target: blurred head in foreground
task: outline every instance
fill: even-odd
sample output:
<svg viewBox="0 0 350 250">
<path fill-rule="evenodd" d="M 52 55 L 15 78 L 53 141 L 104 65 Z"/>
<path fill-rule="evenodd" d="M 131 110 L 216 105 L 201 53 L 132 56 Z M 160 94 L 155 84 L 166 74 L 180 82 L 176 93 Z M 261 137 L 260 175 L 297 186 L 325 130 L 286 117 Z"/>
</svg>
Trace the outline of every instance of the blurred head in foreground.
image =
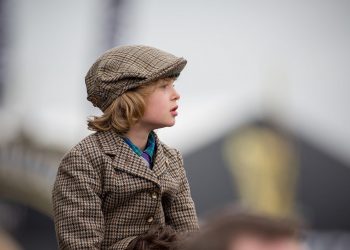
<svg viewBox="0 0 350 250">
<path fill-rule="evenodd" d="M 221 216 L 209 221 L 206 225 L 202 227 L 200 232 L 189 240 L 187 240 L 183 249 L 188 250 L 303 250 L 301 243 L 302 234 L 300 224 L 298 221 L 291 219 L 271 217 L 249 212 L 224 212 Z"/>
</svg>

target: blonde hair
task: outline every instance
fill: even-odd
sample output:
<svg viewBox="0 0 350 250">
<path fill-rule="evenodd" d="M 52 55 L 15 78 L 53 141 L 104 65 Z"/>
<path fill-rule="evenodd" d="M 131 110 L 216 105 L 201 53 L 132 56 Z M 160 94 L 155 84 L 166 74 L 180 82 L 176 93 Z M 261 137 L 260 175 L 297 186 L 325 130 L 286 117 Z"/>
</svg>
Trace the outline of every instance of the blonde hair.
<svg viewBox="0 0 350 250">
<path fill-rule="evenodd" d="M 152 93 L 153 93 L 158 86 L 164 83 L 164 81 L 176 80 L 176 78 L 164 78 L 128 91 L 124 93 L 113 101 L 107 108 L 101 116 L 93 116 L 89 117 L 87 122 L 89 130 L 96 131 L 107 131 L 113 128 L 118 134 L 123 134 L 127 133 L 132 126 L 137 123 L 139 119 L 143 116 L 145 110 L 146 104 L 146 98 Z"/>
</svg>

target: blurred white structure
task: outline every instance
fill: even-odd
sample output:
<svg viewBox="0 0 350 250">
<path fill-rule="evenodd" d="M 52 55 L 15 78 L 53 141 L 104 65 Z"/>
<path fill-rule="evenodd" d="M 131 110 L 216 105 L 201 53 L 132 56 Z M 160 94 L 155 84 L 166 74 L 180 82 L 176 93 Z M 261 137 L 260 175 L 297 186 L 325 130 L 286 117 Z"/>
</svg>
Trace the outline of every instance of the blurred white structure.
<svg viewBox="0 0 350 250">
<path fill-rule="evenodd" d="M 161 130 L 160 134 L 165 142 L 180 149 L 185 153 L 205 143 L 238 124 L 256 117 L 270 115 L 289 128 L 319 145 L 336 156 L 350 162 L 349 100 L 350 18 L 349 14 L 350 2 L 337 0 L 309 1 L 242 1 L 186 1 L 124 0 L 123 10 L 115 14 L 122 15 L 114 45 L 129 43 L 151 45 L 187 58 L 189 63 L 177 83 L 177 88 L 182 95 L 177 125 L 173 128 Z M 89 67 L 106 46 L 104 37 L 110 36 L 105 20 L 107 15 L 115 15 L 108 10 L 108 5 L 114 1 L 81 0 L 75 1 L 21 1 L 8 1 L 9 47 L 5 94 L 5 105 L 1 109 L 1 141 L 9 140 L 21 127 L 40 144 L 68 149 L 89 133 L 85 124 L 86 116 L 99 113 L 86 100 L 84 77 Z"/>
</svg>

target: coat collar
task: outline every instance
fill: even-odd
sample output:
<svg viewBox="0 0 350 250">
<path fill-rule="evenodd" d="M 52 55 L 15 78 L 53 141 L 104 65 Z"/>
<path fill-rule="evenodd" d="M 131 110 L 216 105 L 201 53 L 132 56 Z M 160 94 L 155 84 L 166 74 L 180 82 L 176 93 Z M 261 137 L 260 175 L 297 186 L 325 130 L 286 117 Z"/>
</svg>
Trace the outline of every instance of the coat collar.
<svg viewBox="0 0 350 250">
<path fill-rule="evenodd" d="M 168 163 L 167 158 L 164 153 L 164 148 L 157 135 L 155 134 L 156 147 L 156 151 L 154 156 L 153 169 L 149 169 L 141 158 L 135 154 L 129 146 L 124 141 L 121 136 L 117 134 L 114 130 L 96 132 L 97 139 L 103 152 L 108 155 L 113 156 L 113 167 L 137 176 L 145 178 L 151 180 L 159 185 L 158 177 L 166 170 Z"/>
</svg>

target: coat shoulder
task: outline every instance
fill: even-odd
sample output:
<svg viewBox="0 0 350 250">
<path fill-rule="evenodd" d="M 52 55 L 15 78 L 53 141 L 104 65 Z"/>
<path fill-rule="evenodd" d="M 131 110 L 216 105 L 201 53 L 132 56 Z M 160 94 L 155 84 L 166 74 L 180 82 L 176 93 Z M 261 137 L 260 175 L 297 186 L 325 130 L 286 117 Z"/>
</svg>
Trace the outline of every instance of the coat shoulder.
<svg viewBox="0 0 350 250">
<path fill-rule="evenodd" d="M 84 152 L 93 152 L 99 149 L 100 149 L 100 147 L 96 136 L 96 132 L 87 136 L 80 141 L 75 147 L 79 150 L 83 151 Z"/>
<path fill-rule="evenodd" d="M 181 154 L 179 150 L 175 148 L 173 148 L 164 143 L 160 141 L 160 144 L 163 150 L 164 155 L 171 161 L 178 162 L 182 165 L 183 165 L 183 159 Z"/>
<path fill-rule="evenodd" d="M 159 144 L 160 144 L 165 154 L 170 155 L 176 155 L 180 152 L 178 150 L 169 146 L 160 140 L 159 139 Z"/>
<path fill-rule="evenodd" d="M 96 133 L 92 133 L 84 138 L 69 150 L 66 154 L 66 155 L 71 154 L 80 154 L 90 162 L 97 156 L 101 154 L 101 150 L 98 141 L 96 137 Z"/>
</svg>

